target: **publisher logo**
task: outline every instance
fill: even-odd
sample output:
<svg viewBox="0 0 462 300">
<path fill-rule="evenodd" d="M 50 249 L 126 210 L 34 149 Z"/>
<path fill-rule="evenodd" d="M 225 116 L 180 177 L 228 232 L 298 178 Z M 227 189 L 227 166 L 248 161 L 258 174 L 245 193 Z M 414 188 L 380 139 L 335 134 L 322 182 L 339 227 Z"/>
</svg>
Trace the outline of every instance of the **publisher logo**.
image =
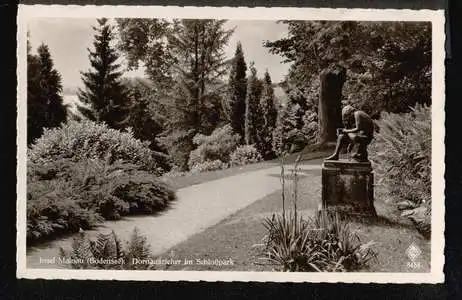
<svg viewBox="0 0 462 300">
<path fill-rule="evenodd" d="M 406 251 L 406 255 L 407 255 L 410 261 L 407 264 L 408 267 L 413 269 L 417 269 L 421 267 L 421 265 L 419 261 L 418 261 L 422 253 L 421 249 L 413 242 L 412 242 Z"/>
</svg>

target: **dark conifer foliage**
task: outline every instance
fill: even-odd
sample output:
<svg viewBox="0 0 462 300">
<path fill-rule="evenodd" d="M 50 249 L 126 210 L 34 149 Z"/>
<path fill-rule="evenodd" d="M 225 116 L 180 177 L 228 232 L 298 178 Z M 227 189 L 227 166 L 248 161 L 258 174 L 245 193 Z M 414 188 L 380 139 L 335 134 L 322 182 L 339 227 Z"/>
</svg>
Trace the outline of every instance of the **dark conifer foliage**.
<svg viewBox="0 0 462 300">
<path fill-rule="evenodd" d="M 130 105 L 127 89 L 122 83 L 122 72 L 119 71 L 120 65 L 118 62 L 119 56 L 112 44 L 114 38 L 113 27 L 108 23 L 108 19 L 103 18 L 97 20 L 98 26 L 93 28 L 96 33 L 94 36 L 93 50 L 88 49 L 91 67 L 91 69 L 85 72 L 81 72 L 83 82 L 86 88 L 78 90 L 78 99 L 86 105 L 84 106 L 79 106 L 79 111 L 86 117 L 95 121 L 107 123 L 110 127 L 118 129 L 123 128 L 127 122 L 127 111 Z"/>
<path fill-rule="evenodd" d="M 274 157 L 274 153 L 272 149 L 272 135 L 274 130 L 276 126 L 277 114 L 277 110 L 275 105 L 274 90 L 269 72 L 267 70 L 264 75 L 263 82 L 262 95 L 260 101 L 260 106 L 261 114 L 263 121 L 260 132 L 260 151 L 263 158 L 268 159 Z"/>
<path fill-rule="evenodd" d="M 117 19 L 118 30 L 121 34 L 119 45 L 129 62 L 129 66 L 135 66 L 141 62 L 146 66 L 146 73 L 154 86 L 157 94 L 154 100 L 158 105 L 157 109 L 166 118 L 164 135 L 158 141 L 168 149 L 175 165 L 181 170 L 187 170 L 189 153 L 194 149 L 193 139 L 196 134 L 209 134 L 217 127 L 223 125 L 225 118 L 224 99 L 227 89 L 223 77 L 229 72 L 229 61 L 225 55 L 224 48 L 233 32 L 225 28 L 225 20 L 176 19 L 172 20 L 144 19 Z M 132 43 L 141 39 L 146 43 Z"/>
<path fill-rule="evenodd" d="M 229 80 L 229 109 L 230 111 L 229 116 L 231 125 L 234 131 L 244 137 L 245 128 L 244 127 L 245 109 L 245 104 L 247 84 L 246 74 L 247 68 L 242 48 L 242 44 L 239 42 L 237 45 L 231 68 Z"/>
<path fill-rule="evenodd" d="M 28 52 L 27 56 L 28 72 L 28 94 L 27 98 L 28 106 L 28 119 L 27 138 L 28 144 L 31 144 L 34 140 L 42 135 L 44 128 L 51 128 L 56 127 L 66 120 L 67 116 L 67 111 L 66 107 L 63 103 L 62 92 L 61 76 L 55 68 L 48 46 L 42 43 L 37 49 L 38 55 L 33 55 L 30 53 L 31 47 L 28 42 Z"/>
<path fill-rule="evenodd" d="M 252 62 L 250 69 L 251 73 L 247 82 L 246 110 L 245 111 L 245 142 L 249 145 L 254 144 L 258 146 L 260 144 L 259 129 L 261 128 L 263 120 L 262 113 L 260 107 L 260 100 L 262 92 L 262 82 L 257 76 L 257 71 Z"/>
</svg>

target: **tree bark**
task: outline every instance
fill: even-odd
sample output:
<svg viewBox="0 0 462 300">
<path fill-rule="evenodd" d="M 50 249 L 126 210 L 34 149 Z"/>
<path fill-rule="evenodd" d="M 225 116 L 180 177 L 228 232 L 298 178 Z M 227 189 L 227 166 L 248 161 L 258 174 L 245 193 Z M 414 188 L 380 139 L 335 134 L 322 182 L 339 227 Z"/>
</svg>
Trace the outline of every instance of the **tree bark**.
<svg viewBox="0 0 462 300">
<path fill-rule="evenodd" d="M 318 109 L 319 130 L 318 133 L 318 143 L 323 144 L 336 141 L 336 129 L 342 127 L 341 110 L 342 89 L 346 79 L 346 68 L 339 66 L 335 66 L 333 67 L 324 69 L 320 75 L 320 95 Z"/>
</svg>

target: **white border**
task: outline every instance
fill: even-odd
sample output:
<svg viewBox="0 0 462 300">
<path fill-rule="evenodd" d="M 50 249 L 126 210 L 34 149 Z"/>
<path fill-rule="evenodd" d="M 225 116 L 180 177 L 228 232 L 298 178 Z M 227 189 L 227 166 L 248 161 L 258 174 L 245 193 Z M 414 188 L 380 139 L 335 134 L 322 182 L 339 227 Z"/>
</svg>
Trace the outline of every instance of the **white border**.
<svg viewBox="0 0 462 300">
<path fill-rule="evenodd" d="M 445 84 L 444 80 L 445 36 L 445 18 L 443 10 L 350 9 L 310 8 L 249 8 L 211 7 L 127 6 L 29 5 L 19 5 L 18 12 L 17 52 L 18 58 L 17 76 L 18 82 L 17 157 L 18 161 L 17 174 L 17 278 L 121 280 L 152 281 L 225 281 L 316 282 L 375 283 L 439 283 L 444 281 L 443 267 L 444 263 L 444 158 L 445 149 L 444 140 L 445 133 L 444 122 Z M 26 268 L 26 198 L 26 96 L 26 43 L 27 21 L 32 18 L 45 17 L 62 18 L 94 18 L 103 16 L 109 18 L 122 17 L 169 18 L 215 18 L 230 19 L 261 20 L 295 19 L 318 20 L 393 21 L 432 21 L 432 200 L 432 230 L 431 253 L 431 271 L 427 273 L 302 273 L 254 272 L 198 271 L 159 271 L 69 270 L 31 269 Z"/>
</svg>

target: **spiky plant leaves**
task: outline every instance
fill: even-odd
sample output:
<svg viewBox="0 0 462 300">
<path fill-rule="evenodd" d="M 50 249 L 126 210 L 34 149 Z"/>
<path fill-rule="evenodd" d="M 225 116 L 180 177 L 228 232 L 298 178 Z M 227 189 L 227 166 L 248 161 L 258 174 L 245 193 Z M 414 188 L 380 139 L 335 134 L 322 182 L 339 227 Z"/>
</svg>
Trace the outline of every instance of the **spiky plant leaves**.
<svg viewBox="0 0 462 300">
<path fill-rule="evenodd" d="M 107 233 L 101 233 L 94 237 L 89 237 L 83 232 L 75 237 L 70 250 L 66 250 L 60 247 L 60 256 L 64 259 L 72 259 L 74 263 L 69 264 L 70 267 L 76 269 L 153 269 L 152 265 L 148 263 L 136 263 L 136 261 L 151 260 L 152 258 L 151 250 L 146 238 L 135 226 L 129 240 L 123 243 L 114 231 Z"/>
<path fill-rule="evenodd" d="M 337 214 L 332 214 L 322 211 L 312 219 L 305 219 L 297 214 L 297 202 L 298 198 L 297 185 L 298 162 L 297 161 L 293 175 L 295 183 L 293 198 L 293 209 L 288 211 L 284 210 L 281 214 L 273 214 L 270 218 L 266 218 L 263 223 L 267 233 L 264 239 L 264 252 L 269 261 L 279 266 L 281 271 L 301 272 L 326 271 L 331 272 L 350 271 L 362 268 L 377 254 L 372 250 L 373 242 L 363 244 L 354 231 L 350 228 L 349 223 Z M 284 178 L 283 164 L 280 178 Z"/>
</svg>

